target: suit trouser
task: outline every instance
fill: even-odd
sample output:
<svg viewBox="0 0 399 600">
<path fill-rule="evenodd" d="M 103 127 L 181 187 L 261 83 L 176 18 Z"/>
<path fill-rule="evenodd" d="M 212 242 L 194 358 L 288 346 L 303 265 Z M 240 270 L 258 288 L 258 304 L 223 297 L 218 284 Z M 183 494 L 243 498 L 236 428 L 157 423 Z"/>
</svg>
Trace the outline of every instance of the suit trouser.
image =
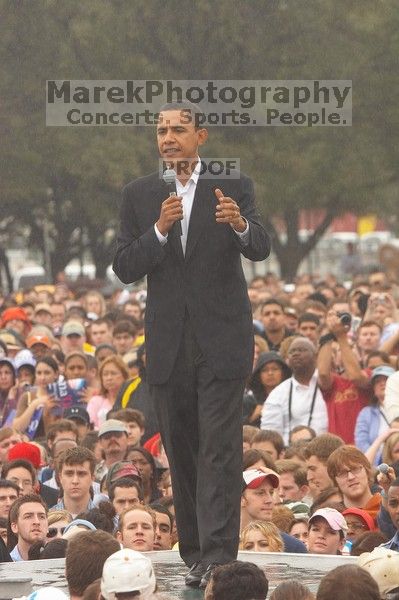
<svg viewBox="0 0 399 600">
<path fill-rule="evenodd" d="M 170 379 L 164 384 L 151 386 L 163 443 L 169 460 L 178 533 L 180 555 L 187 565 L 191 566 L 194 562 L 201 561 L 205 567 L 212 563 L 223 564 L 236 559 L 238 547 L 240 518 L 240 500 L 242 488 L 242 401 L 245 384 L 245 379 L 219 380 L 206 363 L 191 328 L 190 319 L 186 316 L 183 335 L 178 354 Z"/>
</svg>

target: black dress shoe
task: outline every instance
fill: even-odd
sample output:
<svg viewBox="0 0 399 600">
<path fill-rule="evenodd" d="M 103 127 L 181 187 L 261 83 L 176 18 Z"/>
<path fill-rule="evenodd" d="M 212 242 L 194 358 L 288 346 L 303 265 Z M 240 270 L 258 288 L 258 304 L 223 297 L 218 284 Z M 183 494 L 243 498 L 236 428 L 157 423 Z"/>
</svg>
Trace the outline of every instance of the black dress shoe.
<svg viewBox="0 0 399 600">
<path fill-rule="evenodd" d="M 189 571 L 185 576 L 185 584 L 192 587 L 199 587 L 206 570 L 200 562 L 195 562 L 192 566 Z"/>
<path fill-rule="evenodd" d="M 207 568 L 203 575 L 199 585 L 200 590 L 201 589 L 205 589 L 208 583 L 211 578 L 213 572 L 216 567 L 221 566 L 217 563 L 211 563 Z"/>
</svg>

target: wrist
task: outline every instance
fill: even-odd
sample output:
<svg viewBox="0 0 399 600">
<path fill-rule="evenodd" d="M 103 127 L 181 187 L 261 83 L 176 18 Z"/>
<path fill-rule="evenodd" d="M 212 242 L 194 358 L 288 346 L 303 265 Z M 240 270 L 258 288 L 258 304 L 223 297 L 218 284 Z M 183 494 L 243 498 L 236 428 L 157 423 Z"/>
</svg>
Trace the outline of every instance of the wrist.
<svg viewBox="0 0 399 600">
<path fill-rule="evenodd" d="M 239 233 L 243 233 L 245 231 L 246 227 L 246 222 L 241 216 L 240 218 L 237 223 L 238 224 L 232 224 L 232 228 L 237 232 Z"/>
</svg>

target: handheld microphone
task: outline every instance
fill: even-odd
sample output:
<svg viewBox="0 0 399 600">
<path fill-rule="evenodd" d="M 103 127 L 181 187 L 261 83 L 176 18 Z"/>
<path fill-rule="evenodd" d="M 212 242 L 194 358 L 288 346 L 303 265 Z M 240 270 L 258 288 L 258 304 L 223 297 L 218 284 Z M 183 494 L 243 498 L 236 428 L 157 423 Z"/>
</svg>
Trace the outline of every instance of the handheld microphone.
<svg viewBox="0 0 399 600">
<path fill-rule="evenodd" d="M 177 175 L 174 169 L 167 168 L 163 173 L 163 179 L 168 189 L 169 196 L 177 196 L 176 185 L 176 181 Z M 176 221 L 174 226 L 175 226 L 180 236 L 182 235 L 182 229 L 180 221 Z"/>
<path fill-rule="evenodd" d="M 389 465 L 385 463 L 382 463 L 377 467 L 379 472 L 386 475 L 387 474 L 389 469 Z"/>
</svg>

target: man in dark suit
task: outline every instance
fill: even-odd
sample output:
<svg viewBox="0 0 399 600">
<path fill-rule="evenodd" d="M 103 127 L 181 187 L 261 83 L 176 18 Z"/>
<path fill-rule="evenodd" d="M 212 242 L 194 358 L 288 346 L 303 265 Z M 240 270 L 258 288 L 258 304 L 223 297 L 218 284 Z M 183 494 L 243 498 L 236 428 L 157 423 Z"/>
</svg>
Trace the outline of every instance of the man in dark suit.
<svg viewBox="0 0 399 600">
<path fill-rule="evenodd" d="M 132 181 L 123 191 L 120 232 L 113 269 L 123 282 L 130 283 L 147 275 L 148 290 L 145 323 L 147 374 L 158 417 L 162 439 L 169 459 L 181 557 L 190 568 L 185 580 L 188 585 L 205 587 L 214 565 L 227 563 L 236 558 L 238 545 L 242 475 L 242 399 L 246 378 L 251 371 L 253 355 L 253 330 L 251 310 L 241 263 L 241 254 L 252 260 L 264 260 L 270 252 L 270 241 L 255 211 L 253 185 L 249 178 L 236 172 L 236 177 L 215 181 L 200 174 L 201 164 L 197 149 L 207 140 L 207 130 L 196 126 L 194 117 L 187 121 L 187 105 L 170 104 L 163 107 L 157 129 L 158 148 L 162 159 L 177 170 L 177 196 L 169 196 L 166 185 L 157 173 Z M 185 160 L 190 169 L 179 169 Z"/>
</svg>

